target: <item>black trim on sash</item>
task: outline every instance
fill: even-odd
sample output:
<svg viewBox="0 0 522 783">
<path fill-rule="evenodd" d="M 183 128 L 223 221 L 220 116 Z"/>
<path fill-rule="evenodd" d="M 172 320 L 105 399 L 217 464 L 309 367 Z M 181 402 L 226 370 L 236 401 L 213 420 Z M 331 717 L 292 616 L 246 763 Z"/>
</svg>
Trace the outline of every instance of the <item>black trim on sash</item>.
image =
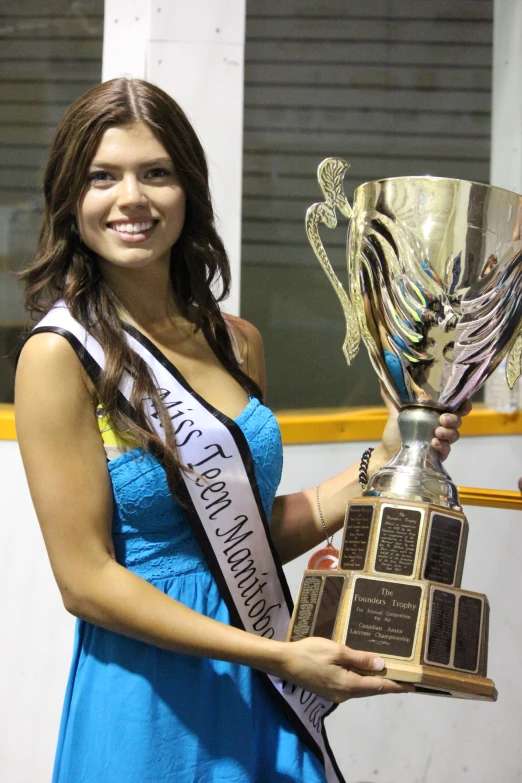
<svg viewBox="0 0 522 783">
<path fill-rule="evenodd" d="M 33 334 L 49 332 L 60 334 L 67 340 L 75 352 L 88 374 L 93 383 L 96 385 L 101 374 L 102 369 L 91 355 L 87 351 L 84 346 L 75 335 L 62 327 L 52 326 L 45 326 L 41 327 L 37 327 L 30 332 L 26 339 L 26 342 Z M 128 401 L 120 391 L 117 392 L 118 401 L 118 405 L 124 414 L 131 418 L 135 418 L 134 410 Z"/>
<path fill-rule="evenodd" d="M 334 770 L 339 779 L 340 783 L 346 783 L 345 779 L 337 763 L 337 761 L 329 743 L 324 722 L 325 720 L 339 705 L 338 703 L 333 703 L 331 708 L 323 715 L 322 724 L 322 736 L 325 749 Z"/>
<path fill-rule="evenodd" d="M 186 390 L 190 394 L 228 429 L 236 443 L 245 467 L 265 530 L 283 592 L 291 614 L 293 610 L 293 603 L 279 556 L 272 541 L 257 482 L 250 448 L 242 431 L 235 421 L 216 409 L 196 392 L 191 387 L 173 364 L 146 336 L 129 324 L 122 322 L 123 328 L 149 351 Z M 209 543 L 208 537 L 196 511 L 184 481 L 180 481 L 179 490 L 190 525 L 205 556 L 211 572 L 229 612 L 232 624 L 244 630 L 244 627 L 214 552 Z M 323 768 L 325 764 L 323 754 L 319 745 L 283 696 L 272 683 L 268 675 L 258 670 L 253 669 L 254 674 L 260 677 L 275 704 L 284 715 L 300 739 L 317 758 Z M 94 384 L 99 380 L 101 368 L 77 337 L 66 329 L 56 326 L 44 326 L 33 329 L 26 339 L 35 334 L 48 332 L 60 334 L 69 342 Z M 345 783 L 327 739 L 324 720 L 338 705 L 334 704 L 324 715 L 321 722 L 321 733 L 325 748 L 333 768 L 339 779 L 339 783 Z M 124 395 L 118 392 L 118 406 L 130 419 L 135 417 L 134 410 Z"/>
<path fill-rule="evenodd" d="M 67 340 L 77 355 L 92 381 L 96 383 L 101 373 L 101 368 L 91 355 L 87 352 L 85 348 L 75 335 L 62 327 L 52 326 L 44 326 L 42 327 L 37 327 L 30 332 L 26 339 L 26 343 L 31 336 L 40 333 L 50 332 L 59 334 Z"/>
<path fill-rule="evenodd" d="M 219 411 L 194 390 L 171 361 L 164 355 L 158 347 L 137 329 L 126 322 L 122 322 L 122 328 L 148 350 L 154 357 L 185 389 L 191 395 L 229 430 L 237 446 L 244 464 L 253 492 L 274 561 L 285 599 L 291 616 L 293 609 L 293 600 L 283 571 L 282 564 L 269 532 L 269 527 L 256 479 L 254 466 L 250 448 L 242 430 L 236 422 L 225 414 Z"/>
</svg>

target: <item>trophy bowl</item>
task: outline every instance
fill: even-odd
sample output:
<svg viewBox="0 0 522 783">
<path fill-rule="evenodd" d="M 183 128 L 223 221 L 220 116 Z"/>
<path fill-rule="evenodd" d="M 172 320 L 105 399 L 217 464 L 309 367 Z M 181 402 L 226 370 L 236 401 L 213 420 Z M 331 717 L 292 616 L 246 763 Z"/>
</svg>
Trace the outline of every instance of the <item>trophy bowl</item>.
<svg viewBox="0 0 522 783">
<path fill-rule="evenodd" d="M 509 191 L 474 182 L 426 176 L 399 177 L 364 183 L 355 190 L 352 208 L 343 192 L 343 179 L 349 165 L 339 158 L 329 158 L 319 165 L 318 179 L 326 201 L 312 206 L 307 212 L 307 233 L 313 248 L 341 300 L 348 328 L 343 352 L 350 364 L 363 338 L 373 366 L 401 413 L 399 421 L 404 449 L 374 477 L 366 492 L 401 497 L 408 496 L 451 507 L 459 504 L 456 490 L 429 443 L 441 412 L 455 410 L 480 388 L 510 350 L 508 381 L 512 387 L 520 373 L 522 342 L 522 197 Z M 349 287 L 346 293 L 329 262 L 318 232 L 319 223 L 336 226 L 336 207 L 349 221 L 347 256 Z"/>
<path fill-rule="evenodd" d="M 314 634 L 381 655 L 387 664 L 382 676 L 411 683 L 421 693 L 494 701 L 497 695 L 493 681 L 487 677 L 489 606 L 486 595 L 461 589 L 468 530 L 456 488 L 430 444 L 442 411 L 454 411 L 479 388 L 507 354 L 507 381 L 512 387 L 520 373 L 522 346 L 522 197 L 508 191 L 473 182 L 433 177 L 400 177 L 367 182 L 356 189 L 352 208 L 343 191 L 343 177 L 349 166 L 340 158 L 329 158 L 319 165 L 318 179 L 326 201 L 312 205 L 306 214 L 307 235 L 343 306 L 347 329 L 343 350 L 350 365 L 363 338 L 375 369 L 398 408 L 402 445 L 398 454 L 372 476 L 362 496 L 348 503 L 338 565 L 327 570 L 309 568 L 305 573 L 287 637 L 291 642 Z M 345 292 L 330 263 L 319 234 L 319 225 L 337 226 L 336 208 L 349 220 L 347 255 L 349 286 Z"/>
</svg>

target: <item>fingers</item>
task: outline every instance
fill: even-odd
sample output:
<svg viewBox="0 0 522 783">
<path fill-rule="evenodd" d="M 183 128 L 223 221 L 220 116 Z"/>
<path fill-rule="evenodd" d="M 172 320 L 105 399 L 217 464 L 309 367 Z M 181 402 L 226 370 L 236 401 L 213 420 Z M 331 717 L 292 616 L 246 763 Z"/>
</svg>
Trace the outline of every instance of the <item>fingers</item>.
<svg viewBox="0 0 522 783">
<path fill-rule="evenodd" d="M 460 438 L 460 434 L 457 429 L 453 429 L 444 427 L 437 427 L 435 430 L 435 439 L 441 442 L 446 442 L 452 445 Z"/>
<path fill-rule="evenodd" d="M 452 431 L 456 430 L 461 427 L 462 423 L 462 419 L 460 415 L 456 413 L 445 413 L 440 416 L 439 427 Z"/>
<path fill-rule="evenodd" d="M 384 668 L 385 664 L 384 660 L 380 657 L 370 652 L 356 650 L 344 645 L 341 649 L 342 665 L 356 668 L 365 671 L 380 671 Z"/>
<path fill-rule="evenodd" d="M 367 696 L 394 693 L 406 693 L 414 690 L 412 685 L 397 682 L 381 677 L 360 674 L 352 670 L 347 672 L 347 682 L 349 689 L 349 695 L 345 698 L 360 698 Z M 343 664 L 364 671 L 382 671 L 385 666 L 385 662 L 381 657 L 369 652 L 357 650 L 344 646 Z"/>
<path fill-rule="evenodd" d="M 351 698 L 361 698 L 369 696 L 404 693 L 409 693 L 414 691 L 414 686 L 404 683 L 400 683 L 380 677 L 368 676 L 363 676 L 353 675 L 359 678 L 357 682 L 352 684 L 351 691 Z"/>
<path fill-rule="evenodd" d="M 458 441 L 460 434 L 458 429 L 462 424 L 462 416 L 468 414 L 471 408 L 471 404 L 468 400 L 456 413 L 445 413 L 441 415 L 439 425 L 435 430 L 434 434 L 435 436 L 431 443 L 432 447 L 439 453 L 442 460 L 446 459 L 450 452 L 451 445 Z"/>
<path fill-rule="evenodd" d="M 472 408 L 472 404 L 471 400 L 468 399 L 462 404 L 456 412 L 459 416 L 463 417 L 467 415 L 471 412 Z"/>
</svg>

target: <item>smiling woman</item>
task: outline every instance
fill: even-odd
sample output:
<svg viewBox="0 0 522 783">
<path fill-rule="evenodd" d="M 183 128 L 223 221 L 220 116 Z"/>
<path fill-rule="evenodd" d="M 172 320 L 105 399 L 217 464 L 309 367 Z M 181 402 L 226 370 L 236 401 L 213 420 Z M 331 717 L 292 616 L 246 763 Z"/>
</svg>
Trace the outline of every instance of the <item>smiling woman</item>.
<svg viewBox="0 0 522 783">
<path fill-rule="evenodd" d="M 321 484 L 321 514 L 316 506 L 316 488 L 275 497 L 282 466 L 281 438 L 275 417 L 262 403 L 265 384 L 262 339 L 252 324 L 222 314 L 219 303 L 229 290 L 230 272 L 226 253 L 215 228 L 205 156 L 196 135 L 178 105 L 161 90 L 142 81 L 119 79 L 97 86 L 71 106 L 58 128 L 44 177 L 45 215 L 36 259 L 24 273 L 27 306 L 41 316 L 21 352 L 16 381 L 17 434 L 31 493 L 64 606 L 79 619 L 54 773 L 53 783 L 77 783 L 88 780 L 106 783 L 212 783 L 277 781 L 314 783 L 343 781 L 324 735 L 323 718 L 335 702 L 372 694 L 405 692 L 405 686 L 372 675 L 384 667 L 382 659 L 321 637 L 284 642 L 292 610 L 280 562 L 291 560 L 342 526 L 347 501 L 359 493 L 357 464 Z M 371 455 L 370 474 L 396 452 L 398 443 L 397 412 L 391 407 L 382 442 Z M 445 456 L 458 436 L 459 416 L 446 415 L 433 444 Z"/>
</svg>

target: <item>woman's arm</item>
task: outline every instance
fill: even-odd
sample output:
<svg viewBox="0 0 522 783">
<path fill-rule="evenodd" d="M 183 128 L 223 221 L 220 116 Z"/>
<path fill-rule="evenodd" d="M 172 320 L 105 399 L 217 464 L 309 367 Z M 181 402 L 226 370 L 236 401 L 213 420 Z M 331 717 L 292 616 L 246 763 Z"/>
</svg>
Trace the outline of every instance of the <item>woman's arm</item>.
<svg viewBox="0 0 522 783">
<path fill-rule="evenodd" d="M 16 415 L 19 443 L 31 493 L 53 570 L 65 607 L 74 615 L 111 630 L 165 649 L 244 664 L 288 679 L 338 702 L 354 696 L 400 691 L 399 686 L 376 677 L 363 677 L 350 670 L 352 666 L 372 671 L 383 666 L 376 655 L 358 652 L 324 639 L 307 639 L 293 644 L 269 640 L 226 625 L 198 613 L 169 597 L 149 583 L 116 562 L 111 536 L 112 494 L 104 450 L 94 412 L 93 398 L 76 355 L 63 336 L 46 333 L 32 336 L 21 353 L 16 380 Z"/>
<path fill-rule="evenodd" d="M 274 502 L 270 526 L 272 538 L 283 563 L 288 562 L 321 543 L 325 543 L 325 535 L 318 508 L 315 487 L 295 493 L 277 496 Z M 321 483 L 319 487 L 319 500 L 323 517 L 330 536 L 343 527 L 347 504 L 352 499 L 360 496 L 362 491 L 358 480 L 359 462 L 337 475 Z M 369 473 L 373 472 L 388 461 L 382 454 L 381 448 L 372 454 Z"/>
</svg>

